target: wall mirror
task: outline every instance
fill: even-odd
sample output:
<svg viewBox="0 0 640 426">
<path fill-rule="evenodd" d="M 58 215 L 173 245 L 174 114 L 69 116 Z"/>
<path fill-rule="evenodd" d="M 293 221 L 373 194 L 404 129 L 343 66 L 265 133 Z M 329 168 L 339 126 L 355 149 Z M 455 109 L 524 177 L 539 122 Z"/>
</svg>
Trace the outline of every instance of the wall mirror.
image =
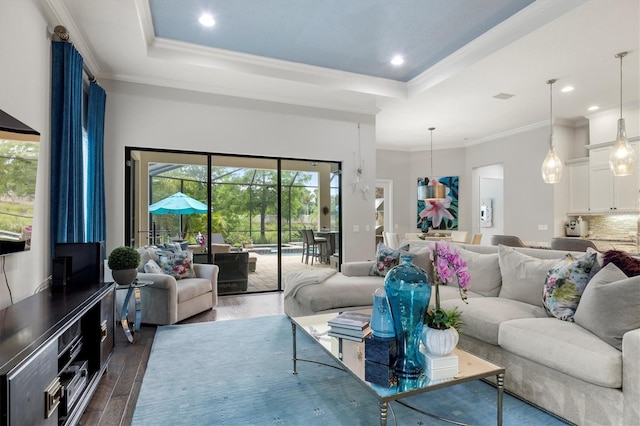
<svg viewBox="0 0 640 426">
<path fill-rule="evenodd" d="M 489 197 L 481 200 L 480 207 L 480 227 L 492 227 L 493 212 L 492 211 L 492 201 Z"/>
<path fill-rule="evenodd" d="M 0 109 L 0 255 L 25 251 L 31 249 L 31 237 L 33 223 L 37 168 L 39 149 L 40 133 Z"/>
</svg>

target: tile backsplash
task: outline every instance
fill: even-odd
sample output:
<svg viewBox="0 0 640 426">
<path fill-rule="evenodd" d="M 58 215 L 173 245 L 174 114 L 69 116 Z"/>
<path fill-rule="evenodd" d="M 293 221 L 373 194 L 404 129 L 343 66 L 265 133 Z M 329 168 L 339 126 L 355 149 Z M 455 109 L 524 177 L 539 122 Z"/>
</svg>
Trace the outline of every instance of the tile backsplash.
<svg viewBox="0 0 640 426">
<path fill-rule="evenodd" d="M 636 234 L 638 227 L 638 214 L 623 214 L 620 215 L 586 216 L 582 219 L 587 221 L 590 232 L 587 238 L 596 239 L 627 240 L 633 240 Z"/>
</svg>

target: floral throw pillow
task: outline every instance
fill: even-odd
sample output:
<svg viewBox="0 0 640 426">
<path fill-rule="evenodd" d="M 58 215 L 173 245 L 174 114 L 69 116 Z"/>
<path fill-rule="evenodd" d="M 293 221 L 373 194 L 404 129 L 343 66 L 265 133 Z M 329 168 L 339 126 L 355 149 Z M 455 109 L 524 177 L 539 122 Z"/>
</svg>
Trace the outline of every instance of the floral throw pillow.
<svg viewBox="0 0 640 426">
<path fill-rule="evenodd" d="M 370 271 L 370 275 L 375 275 L 385 277 L 388 271 L 399 264 L 402 251 L 407 251 L 409 247 L 408 244 L 394 250 L 389 248 L 383 243 L 379 243 L 376 252 L 376 262 Z"/>
<path fill-rule="evenodd" d="M 564 259 L 549 270 L 545 282 L 542 299 L 545 310 L 551 315 L 559 319 L 566 321 L 573 322 L 575 313 L 582 294 L 589 281 L 590 274 L 596 260 L 596 253 L 592 253 L 575 259 L 568 253 Z"/>
<path fill-rule="evenodd" d="M 182 251 L 174 253 L 165 251 L 160 254 L 159 259 L 159 265 L 163 273 L 172 276 L 178 280 L 185 278 L 195 278 L 195 271 L 193 267 L 193 261 L 191 252 L 187 251 Z"/>
</svg>

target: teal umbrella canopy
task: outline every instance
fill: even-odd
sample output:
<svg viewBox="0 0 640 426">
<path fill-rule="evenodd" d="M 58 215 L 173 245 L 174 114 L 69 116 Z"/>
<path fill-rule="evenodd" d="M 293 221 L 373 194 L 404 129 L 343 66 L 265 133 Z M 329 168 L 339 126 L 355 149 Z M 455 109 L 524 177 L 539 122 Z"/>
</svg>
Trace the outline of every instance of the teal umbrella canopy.
<svg viewBox="0 0 640 426">
<path fill-rule="evenodd" d="M 165 214 L 174 214 L 183 215 L 197 213 L 207 213 L 208 209 L 207 205 L 180 192 L 178 192 L 149 206 L 149 213 L 160 215 Z"/>
</svg>

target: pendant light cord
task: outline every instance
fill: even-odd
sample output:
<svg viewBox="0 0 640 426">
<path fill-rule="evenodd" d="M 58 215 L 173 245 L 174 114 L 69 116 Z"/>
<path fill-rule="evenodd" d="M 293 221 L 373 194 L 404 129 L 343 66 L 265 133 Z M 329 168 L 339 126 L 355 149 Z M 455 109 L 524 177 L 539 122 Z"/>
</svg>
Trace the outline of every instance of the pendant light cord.
<svg viewBox="0 0 640 426">
<path fill-rule="evenodd" d="M 431 167 L 430 174 L 431 174 L 430 179 L 432 179 L 434 177 L 433 172 L 433 131 L 436 128 L 432 127 L 428 129 L 430 132 L 430 169 Z"/>
<path fill-rule="evenodd" d="M 553 85 L 556 81 L 555 79 L 547 80 L 547 84 L 549 84 L 550 90 L 550 133 L 549 144 L 551 150 L 553 147 L 553 89 L 552 91 Z"/>
<path fill-rule="evenodd" d="M 622 109 L 623 89 L 623 69 L 622 60 L 623 58 L 626 54 L 626 52 L 622 52 L 617 55 L 620 59 L 620 117 L 622 120 Z"/>
</svg>

